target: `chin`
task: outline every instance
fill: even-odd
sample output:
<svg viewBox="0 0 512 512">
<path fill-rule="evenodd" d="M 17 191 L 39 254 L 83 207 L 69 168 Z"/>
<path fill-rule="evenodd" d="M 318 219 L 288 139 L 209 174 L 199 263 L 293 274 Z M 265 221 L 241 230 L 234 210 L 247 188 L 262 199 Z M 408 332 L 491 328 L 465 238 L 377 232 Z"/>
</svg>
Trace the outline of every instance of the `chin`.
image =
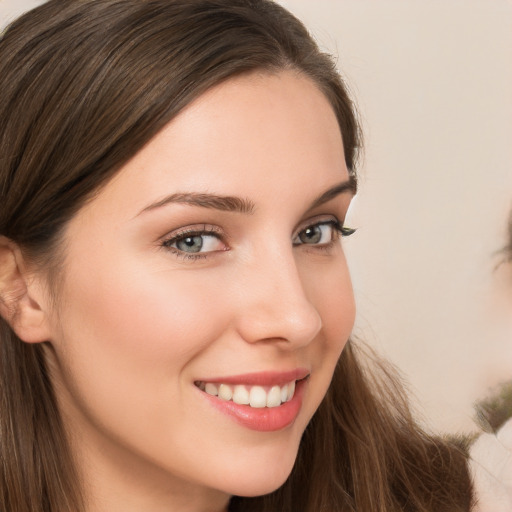
<svg viewBox="0 0 512 512">
<path fill-rule="evenodd" d="M 245 482 L 240 482 L 239 485 L 233 486 L 230 490 L 230 494 L 242 497 L 256 497 L 272 493 L 282 486 L 286 481 L 291 472 L 292 467 L 290 470 L 278 475 L 272 474 L 269 478 L 269 475 L 262 476 L 262 478 L 253 475 L 249 481 Z"/>
<path fill-rule="evenodd" d="M 226 483 L 230 482 L 225 490 L 228 494 L 244 497 L 254 497 L 272 493 L 284 484 L 292 471 L 296 458 L 297 452 L 295 451 L 291 456 L 279 457 L 259 463 L 255 462 L 247 465 L 245 471 L 234 471 L 226 477 Z"/>
</svg>

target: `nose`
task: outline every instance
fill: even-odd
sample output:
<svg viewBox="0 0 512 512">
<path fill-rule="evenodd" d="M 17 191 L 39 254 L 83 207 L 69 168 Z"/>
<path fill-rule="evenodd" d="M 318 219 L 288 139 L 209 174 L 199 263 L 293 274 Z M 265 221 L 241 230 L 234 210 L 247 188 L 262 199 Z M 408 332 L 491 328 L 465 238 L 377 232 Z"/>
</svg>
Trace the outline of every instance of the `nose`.
<svg viewBox="0 0 512 512">
<path fill-rule="evenodd" d="M 237 298 L 237 329 L 239 334 L 245 341 L 252 343 L 269 341 L 278 342 L 291 348 L 295 348 L 309 344 L 316 336 L 322 327 L 322 321 L 321 316 L 309 299 L 290 247 L 290 252 L 270 255 L 258 259 L 254 265 L 246 265 L 243 274 L 243 278 L 240 283 L 240 292 Z"/>
</svg>

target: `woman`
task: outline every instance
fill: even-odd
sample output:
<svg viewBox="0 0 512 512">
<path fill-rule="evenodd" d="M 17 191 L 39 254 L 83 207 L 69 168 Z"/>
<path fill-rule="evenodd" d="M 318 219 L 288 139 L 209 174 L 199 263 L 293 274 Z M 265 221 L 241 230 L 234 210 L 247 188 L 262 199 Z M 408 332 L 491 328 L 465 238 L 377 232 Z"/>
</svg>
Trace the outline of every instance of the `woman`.
<svg viewBox="0 0 512 512">
<path fill-rule="evenodd" d="M 397 381 L 383 365 L 363 369 L 348 339 L 354 318 L 353 296 L 340 239 L 353 231 L 343 221 L 356 187 L 355 167 L 360 138 L 353 106 L 330 58 L 320 52 L 300 22 L 278 5 L 264 0 L 93 0 L 51 1 L 21 18 L 8 29 L 0 43 L 1 264 L 0 297 L 2 321 L 1 504 L 6 511 L 195 511 L 469 510 L 471 495 L 466 460 L 460 448 L 447 441 L 429 437 L 414 424 Z"/>
</svg>

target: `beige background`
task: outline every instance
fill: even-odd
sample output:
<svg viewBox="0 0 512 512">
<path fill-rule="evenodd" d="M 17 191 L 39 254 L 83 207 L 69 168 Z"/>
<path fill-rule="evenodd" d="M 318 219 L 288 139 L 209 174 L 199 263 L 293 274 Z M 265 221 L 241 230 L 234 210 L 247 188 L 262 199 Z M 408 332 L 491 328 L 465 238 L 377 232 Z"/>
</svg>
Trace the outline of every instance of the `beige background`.
<svg viewBox="0 0 512 512">
<path fill-rule="evenodd" d="M 361 171 L 361 190 L 351 214 L 350 224 L 360 229 L 346 244 L 359 309 L 355 333 L 370 343 L 400 367 L 416 398 L 418 412 L 431 427 L 451 431 L 473 429 L 473 402 L 502 380 L 512 378 L 512 273 L 507 268 L 493 269 L 500 259 L 494 253 L 505 244 L 506 216 L 512 205 L 512 1 L 501 0 L 281 0 L 312 29 L 322 47 L 335 54 L 359 106 L 366 137 L 366 149 Z M 36 0 L 0 0 L 0 26 L 20 11 L 40 3 Z"/>
</svg>

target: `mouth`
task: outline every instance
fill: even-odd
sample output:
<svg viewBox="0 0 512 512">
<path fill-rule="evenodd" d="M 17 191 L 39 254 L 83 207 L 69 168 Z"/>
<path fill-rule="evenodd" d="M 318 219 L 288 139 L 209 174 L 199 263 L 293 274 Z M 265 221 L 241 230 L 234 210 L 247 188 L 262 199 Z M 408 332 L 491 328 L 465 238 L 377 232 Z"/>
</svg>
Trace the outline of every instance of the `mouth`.
<svg viewBox="0 0 512 512">
<path fill-rule="evenodd" d="M 301 370 L 277 374 L 252 374 L 244 376 L 217 379 L 213 380 L 199 380 L 194 382 L 195 386 L 213 407 L 239 424 L 249 429 L 264 432 L 281 430 L 293 424 L 302 407 L 302 400 L 310 377 L 309 372 Z"/>
<path fill-rule="evenodd" d="M 224 383 L 216 383 L 200 381 L 194 382 L 197 387 L 209 395 L 215 396 L 224 401 L 231 401 L 239 405 L 247 405 L 253 408 L 274 408 L 292 400 L 294 395 L 297 381 L 293 380 L 282 385 L 264 386 L 239 384 L 235 385 Z"/>
</svg>

